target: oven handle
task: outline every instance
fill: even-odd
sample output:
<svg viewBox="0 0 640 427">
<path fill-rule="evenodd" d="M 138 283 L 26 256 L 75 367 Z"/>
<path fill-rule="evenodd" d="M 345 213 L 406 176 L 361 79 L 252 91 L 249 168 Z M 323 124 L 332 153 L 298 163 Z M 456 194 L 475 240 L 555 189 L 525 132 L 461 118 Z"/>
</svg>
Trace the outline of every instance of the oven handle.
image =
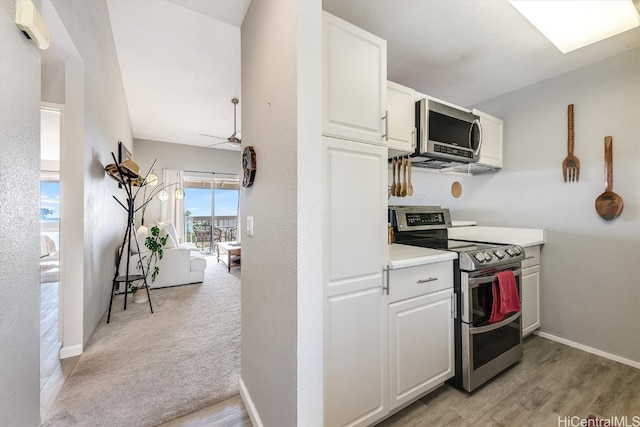
<svg viewBox="0 0 640 427">
<path fill-rule="evenodd" d="M 479 334 L 489 332 L 502 327 L 512 322 L 521 316 L 521 312 L 517 312 L 517 313 L 497 323 L 481 327 L 470 327 L 469 330 L 470 334 Z"/>
<path fill-rule="evenodd" d="M 472 278 L 468 279 L 468 283 L 470 288 L 471 289 L 475 288 L 483 284 L 490 283 L 491 283 L 496 279 L 496 275 L 490 275 L 492 276 L 488 276 L 479 278 Z M 514 276 L 518 276 L 522 274 L 522 270 L 523 269 L 519 268 L 515 270 L 513 270 Z"/>
</svg>

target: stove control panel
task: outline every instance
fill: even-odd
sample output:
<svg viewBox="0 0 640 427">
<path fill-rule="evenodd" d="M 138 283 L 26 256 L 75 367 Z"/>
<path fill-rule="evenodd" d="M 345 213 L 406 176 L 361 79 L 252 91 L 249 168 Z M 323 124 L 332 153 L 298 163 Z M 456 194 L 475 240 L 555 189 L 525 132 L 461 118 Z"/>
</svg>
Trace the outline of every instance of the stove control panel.
<svg viewBox="0 0 640 427">
<path fill-rule="evenodd" d="M 459 256 L 460 262 L 460 269 L 464 271 L 474 271 L 498 267 L 502 265 L 523 261 L 524 257 L 524 251 L 519 245 L 505 245 L 482 249 L 478 249 L 460 252 Z"/>
</svg>

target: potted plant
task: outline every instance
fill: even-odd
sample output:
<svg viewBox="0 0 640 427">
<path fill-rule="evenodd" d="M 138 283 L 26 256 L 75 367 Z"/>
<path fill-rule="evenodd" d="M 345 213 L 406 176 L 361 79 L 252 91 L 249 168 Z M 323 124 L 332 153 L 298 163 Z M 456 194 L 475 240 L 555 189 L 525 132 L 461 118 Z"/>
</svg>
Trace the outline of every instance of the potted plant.
<svg viewBox="0 0 640 427">
<path fill-rule="evenodd" d="M 144 271 L 147 277 L 147 285 L 151 284 L 148 281 L 150 276 L 151 283 L 153 283 L 160 271 L 157 265 L 158 260 L 162 259 L 163 255 L 163 248 L 166 244 L 169 235 L 160 236 L 160 230 L 158 226 L 153 226 L 150 230 L 150 235 L 146 237 L 144 244 L 148 251 L 140 260 L 137 268 L 142 269 L 143 265 L 142 263 L 147 262 Z M 133 295 L 134 303 L 146 302 L 148 298 L 148 289 L 145 289 L 144 286 L 139 286 L 139 282 L 136 283 L 128 282 L 129 288 Z M 137 291 L 142 289 L 144 292 L 137 293 Z"/>
</svg>

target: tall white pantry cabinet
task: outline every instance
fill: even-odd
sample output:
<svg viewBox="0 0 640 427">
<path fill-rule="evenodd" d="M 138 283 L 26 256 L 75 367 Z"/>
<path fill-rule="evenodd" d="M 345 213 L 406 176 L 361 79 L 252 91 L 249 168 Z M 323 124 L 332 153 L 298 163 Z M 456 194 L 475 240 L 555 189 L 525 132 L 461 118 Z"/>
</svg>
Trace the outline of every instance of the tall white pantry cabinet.
<svg viewBox="0 0 640 427">
<path fill-rule="evenodd" d="M 323 223 L 324 311 L 324 426 L 368 426 L 388 414 L 388 347 L 386 337 L 388 327 L 387 306 L 383 288 L 383 269 L 389 259 L 386 237 L 387 213 L 387 149 L 385 144 L 386 72 L 386 42 L 338 18 L 323 12 L 323 158 L 324 202 Z"/>
</svg>

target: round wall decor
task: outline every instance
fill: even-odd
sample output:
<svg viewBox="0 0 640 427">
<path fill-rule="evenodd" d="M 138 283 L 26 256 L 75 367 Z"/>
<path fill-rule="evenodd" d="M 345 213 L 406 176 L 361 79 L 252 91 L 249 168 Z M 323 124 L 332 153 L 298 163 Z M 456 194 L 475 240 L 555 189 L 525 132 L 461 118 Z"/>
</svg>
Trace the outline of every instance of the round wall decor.
<svg viewBox="0 0 640 427">
<path fill-rule="evenodd" d="M 452 184 L 451 189 L 451 194 L 452 194 L 454 198 L 458 198 L 461 196 L 462 192 L 462 186 L 460 182 L 456 181 Z"/>
<path fill-rule="evenodd" d="M 256 169 L 256 155 L 253 146 L 248 146 L 244 148 L 242 158 L 242 166 L 244 173 L 242 186 L 246 187 L 251 187 L 255 179 Z"/>
</svg>

